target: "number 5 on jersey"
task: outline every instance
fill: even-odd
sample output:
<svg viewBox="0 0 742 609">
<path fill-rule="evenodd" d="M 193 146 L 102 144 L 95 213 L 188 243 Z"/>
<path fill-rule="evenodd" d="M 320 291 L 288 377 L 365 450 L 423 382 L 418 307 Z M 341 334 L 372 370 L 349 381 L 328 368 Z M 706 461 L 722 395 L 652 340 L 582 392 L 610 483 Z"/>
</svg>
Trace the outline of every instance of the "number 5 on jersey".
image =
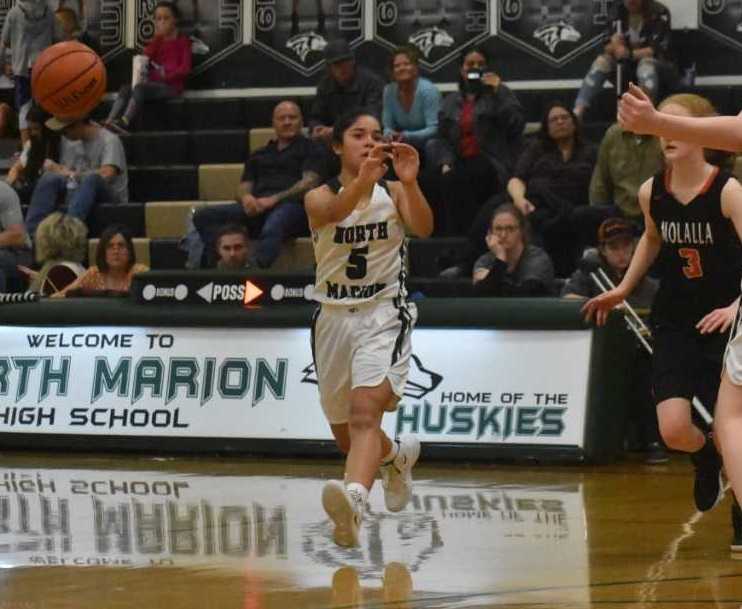
<svg viewBox="0 0 742 609">
<path fill-rule="evenodd" d="M 366 246 L 352 249 L 348 258 L 348 265 L 346 269 L 346 275 L 349 279 L 356 280 L 364 278 L 367 273 L 367 261 L 366 257 L 369 252 L 369 247 L 367 244 Z"/>
<path fill-rule="evenodd" d="M 685 276 L 689 279 L 697 279 L 703 276 L 703 270 L 699 251 L 695 248 L 680 248 L 678 251 L 680 257 L 684 259 L 686 263 L 682 270 Z"/>
</svg>

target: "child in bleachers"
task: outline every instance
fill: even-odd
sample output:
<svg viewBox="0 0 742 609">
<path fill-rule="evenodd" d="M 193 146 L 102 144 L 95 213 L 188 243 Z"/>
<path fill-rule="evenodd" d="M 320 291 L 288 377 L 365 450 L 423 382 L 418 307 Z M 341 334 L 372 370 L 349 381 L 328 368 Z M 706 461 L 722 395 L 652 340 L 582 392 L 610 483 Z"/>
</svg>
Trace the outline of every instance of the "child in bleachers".
<svg viewBox="0 0 742 609">
<path fill-rule="evenodd" d="M 148 101 L 171 99 L 181 95 L 192 66 L 191 40 L 179 32 L 178 27 L 181 12 L 173 2 L 161 1 L 156 4 L 155 15 L 155 35 L 151 42 L 144 48 L 144 54 L 148 59 L 145 81 L 132 86 L 124 85 L 120 90 L 109 115 L 104 125 L 110 129 L 123 134 L 129 129 L 144 103 Z"/>
<path fill-rule="evenodd" d="M 60 2 L 59 8 L 55 11 L 56 29 L 55 38 L 60 41 L 78 41 L 97 51 L 98 52 L 97 44 L 87 31 L 87 22 L 85 14 L 84 2 L 78 0 L 78 10 L 65 6 L 64 2 Z"/>
<path fill-rule="evenodd" d="M 31 105 L 31 67 L 40 53 L 52 44 L 54 33 L 54 15 L 45 0 L 18 0 L 17 4 L 8 11 L 0 39 L 0 66 L 5 63 L 6 48 L 10 48 L 12 55 L 12 70 L 15 87 L 15 98 L 16 110 L 19 114 L 19 123 L 21 138 L 24 143 L 29 137 L 26 117 Z"/>
</svg>

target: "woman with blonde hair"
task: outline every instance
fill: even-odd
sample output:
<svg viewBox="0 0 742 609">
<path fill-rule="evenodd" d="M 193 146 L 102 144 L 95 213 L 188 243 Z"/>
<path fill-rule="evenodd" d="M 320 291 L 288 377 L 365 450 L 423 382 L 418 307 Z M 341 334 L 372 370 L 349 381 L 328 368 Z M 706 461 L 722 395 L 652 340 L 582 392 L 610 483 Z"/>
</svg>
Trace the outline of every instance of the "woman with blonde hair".
<svg viewBox="0 0 742 609">
<path fill-rule="evenodd" d="M 86 257 L 88 228 L 83 221 L 60 212 L 54 212 L 45 218 L 39 225 L 35 234 L 35 253 L 36 261 L 42 268 L 37 272 L 25 266 L 18 266 L 19 270 L 30 278 L 29 290 L 45 295 L 49 295 L 64 288 L 84 272 L 82 263 Z"/>
<path fill-rule="evenodd" d="M 715 423 L 716 437 L 702 428 L 702 423 L 693 419 L 691 401 L 695 395 L 709 409 L 714 407 L 719 389 L 725 343 L 724 332 L 730 327 L 737 311 L 740 279 L 740 236 L 742 232 L 742 186 L 729 172 L 709 163 L 700 145 L 663 137 L 660 141 L 667 168 L 640 186 L 639 201 L 645 218 L 645 229 L 625 276 L 616 288 L 587 302 L 584 309 L 589 317 L 595 314 L 598 324 L 604 323 L 611 309 L 624 300 L 656 260 L 661 283 L 652 310 L 653 335 L 655 343 L 653 359 L 653 386 L 661 435 L 668 447 L 690 453 L 696 470 L 694 493 L 697 508 L 702 511 L 710 510 L 722 498 L 721 461 L 714 440 L 720 441 L 722 454 L 727 457 L 731 439 L 726 437 L 719 416 Z M 679 117 L 710 117 L 716 113 L 709 101 L 697 95 L 681 94 L 669 97 L 659 106 L 663 113 Z M 742 491 L 742 479 L 731 477 L 735 491 Z"/>
</svg>

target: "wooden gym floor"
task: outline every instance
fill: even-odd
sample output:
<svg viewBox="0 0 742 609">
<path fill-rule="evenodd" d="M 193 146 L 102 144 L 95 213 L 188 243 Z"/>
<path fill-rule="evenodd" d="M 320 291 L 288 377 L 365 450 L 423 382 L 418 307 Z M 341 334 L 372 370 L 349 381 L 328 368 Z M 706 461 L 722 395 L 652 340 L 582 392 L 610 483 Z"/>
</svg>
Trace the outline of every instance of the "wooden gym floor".
<svg viewBox="0 0 742 609">
<path fill-rule="evenodd" d="M 668 465 L 646 466 L 634 460 L 601 467 L 573 467 L 437 464 L 417 466 L 414 500 L 404 513 L 385 513 L 380 485 L 373 488 L 360 549 L 335 548 L 319 499 L 323 480 L 340 475 L 340 462 L 236 459 L 114 457 L 4 453 L 0 467 L 0 609 L 201 609 L 442 608 L 618 609 L 737 608 L 742 605 L 742 561 L 735 561 L 729 550 L 731 535 L 729 499 L 707 515 L 697 514 L 691 505 L 691 471 L 686 459 L 675 455 Z"/>
</svg>

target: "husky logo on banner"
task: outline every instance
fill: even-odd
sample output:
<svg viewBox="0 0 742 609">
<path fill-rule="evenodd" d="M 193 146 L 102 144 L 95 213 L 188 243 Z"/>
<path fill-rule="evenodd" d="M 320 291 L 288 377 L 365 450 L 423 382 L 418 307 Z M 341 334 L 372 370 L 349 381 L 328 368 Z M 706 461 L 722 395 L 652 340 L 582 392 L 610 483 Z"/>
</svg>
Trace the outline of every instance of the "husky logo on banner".
<svg viewBox="0 0 742 609">
<path fill-rule="evenodd" d="M 614 7 L 624 0 L 507 0 L 500 5 L 498 17 L 499 28 L 498 32 L 501 37 L 510 43 L 554 66 L 560 67 L 602 42 L 614 12 Z"/>
<path fill-rule="evenodd" d="M 409 42 L 418 48 L 422 54 L 426 59 L 430 57 L 431 51 L 437 47 L 449 47 L 453 45 L 455 41 L 446 31 L 437 27 L 433 27 L 417 32 L 410 36 Z"/>
<path fill-rule="evenodd" d="M 302 62 L 306 61 L 307 55 L 311 52 L 322 52 L 327 45 L 327 41 L 320 35 L 314 32 L 310 32 L 306 34 L 301 34 L 293 36 L 286 41 L 286 46 L 296 53 Z"/>
<path fill-rule="evenodd" d="M 578 42 L 582 35 L 572 26 L 561 19 L 559 22 L 541 27 L 534 32 L 533 36 L 544 44 L 552 54 L 554 54 L 558 44 L 563 41 L 568 42 Z"/>
<path fill-rule="evenodd" d="M 698 3 L 699 17 L 699 27 L 706 32 L 737 50 L 742 50 L 742 0 L 703 0 Z"/>
<path fill-rule="evenodd" d="M 256 48 L 304 76 L 308 77 L 322 69 L 325 64 L 323 51 L 331 39 L 345 38 L 353 49 L 364 41 L 365 4 L 364 0 L 253 0 L 252 39 Z"/>
<path fill-rule="evenodd" d="M 420 50 L 421 55 L 420 64 L 430 70 L 437 70 L 450 62 L 455 61 L 463 50 L 490 37 L 490 17 L 496 3 L 484 0 L 374 0 L 374 41 L 391 50 L 401 46 L 411 44 Z"/>
<path fill-rule="evenodd" d="M 419 357 L 413 354 L 410 360 L 410 365 L 408 377 L 404 392 L 404 396 L 416 399 L 422 398 L 437 388 L 443 380 L 443 376 L 425 368 Z M 303 375 L 301 383 L 318 384 L 315 364 L 311 363 L 302 370 Z"/>
</svg>

